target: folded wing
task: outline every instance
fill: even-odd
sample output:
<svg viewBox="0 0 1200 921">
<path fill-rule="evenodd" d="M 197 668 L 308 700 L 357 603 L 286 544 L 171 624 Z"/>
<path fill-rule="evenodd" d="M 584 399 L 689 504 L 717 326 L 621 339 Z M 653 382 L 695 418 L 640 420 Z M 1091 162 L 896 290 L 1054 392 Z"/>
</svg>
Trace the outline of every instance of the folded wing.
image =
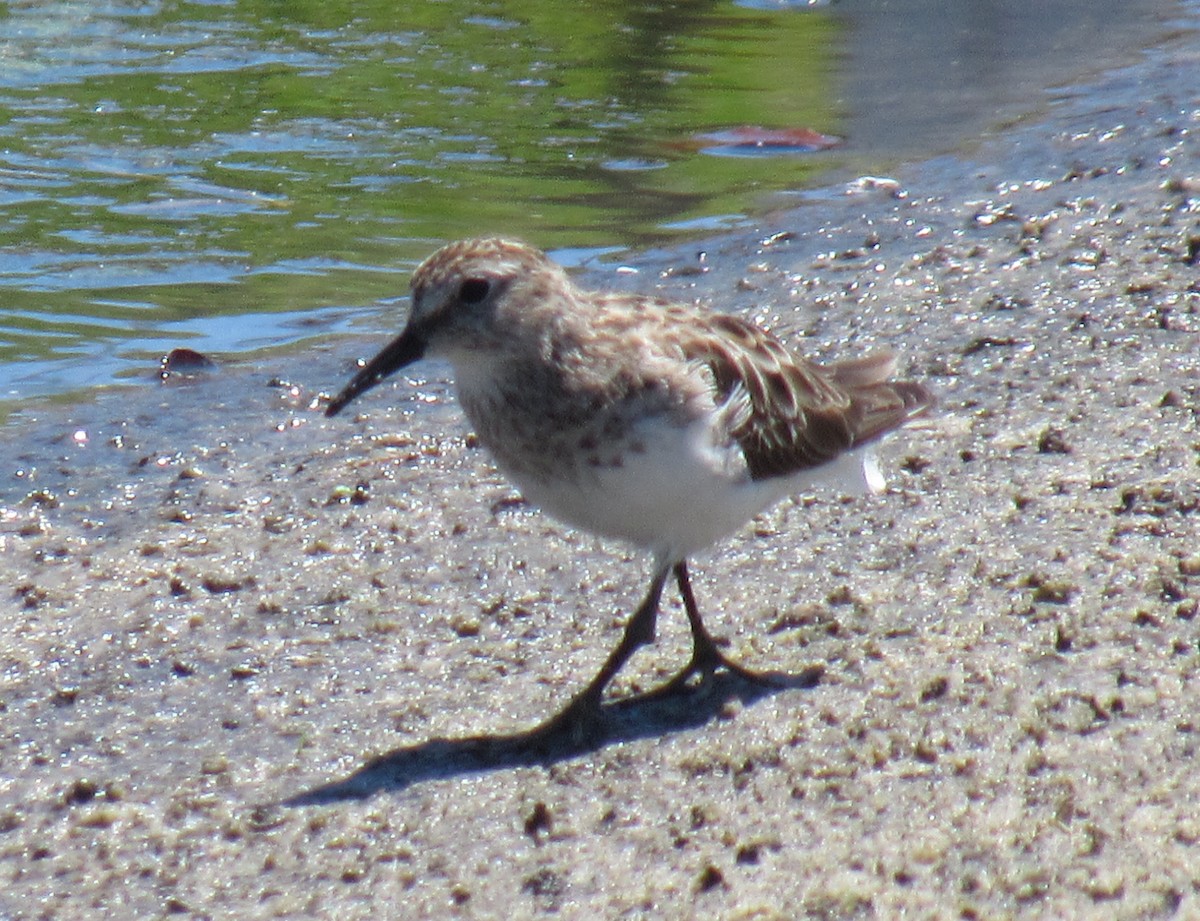
<svg viewBox="0 0 1200 921">
<path fill-rule="evenodd" d="M 690 327 L 682 347 L 688 359 L 707 366 L 721 401 L 732 408 L 728 416 L 731 436 L 740 444 L 753 480 L 782 476 L 818 466 L 882 436 L 933 406 L 932 394 L 917 382 L 888 380 L 896 367 L 894 355 L 883 353 L 822 366 L 792 354 L 778 339 L 748 321 L 729 315 L 716 315 Z"/>
</svg>

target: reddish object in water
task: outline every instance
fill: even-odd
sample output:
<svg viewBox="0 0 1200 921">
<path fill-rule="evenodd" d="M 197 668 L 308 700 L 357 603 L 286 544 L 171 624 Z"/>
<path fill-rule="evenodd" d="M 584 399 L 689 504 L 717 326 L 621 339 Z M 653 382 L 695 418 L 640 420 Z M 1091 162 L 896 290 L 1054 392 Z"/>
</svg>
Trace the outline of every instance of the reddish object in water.
<svg viewBox="0 0 1200 921">
<path fill-rule="evenodd" d="M 769 129 L 757 126 L 740 126 L 733 128 L 696 135 L 694 141 L 706 152 L 728 155 L 754 155 L 815 152 L 838 146 L 843 140 L 835 136 L 825 135 L 808 128 Z"/>
</svg>

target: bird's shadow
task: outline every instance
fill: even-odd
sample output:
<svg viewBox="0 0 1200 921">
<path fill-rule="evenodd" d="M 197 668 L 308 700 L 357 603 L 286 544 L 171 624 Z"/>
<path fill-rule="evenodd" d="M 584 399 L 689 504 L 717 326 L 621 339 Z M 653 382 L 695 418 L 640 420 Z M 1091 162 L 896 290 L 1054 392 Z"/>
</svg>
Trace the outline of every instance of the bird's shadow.
<svg viewBox="0 0 1200 921">
<path fill-rule="evenodd" d="M 747 704 L 782 690 L 814 687 L 820 680 L 821 668 L 812 668 L 798 674 L 772 677 L 785 679 L 770 685 L 752 682 L 732 673 L 720 672 L 710 677 L 700 689 L 659 697 L 644 695 L 605 704 L 586 737 L 581 738 L 565 733 L 546 734 L 537 728 L 518 732 L 435 739 L 397 749 L 371 759 L 344 779 L 330 781 L 283 800 L 282 806 L 301 806 L 364 799 L 381 792 L 397 793 L 421 782 L 522 767 L 549 765 L 618 743 L 668 735 L 701 726 L 713 718 L 733 699 Z"/>
</svg>

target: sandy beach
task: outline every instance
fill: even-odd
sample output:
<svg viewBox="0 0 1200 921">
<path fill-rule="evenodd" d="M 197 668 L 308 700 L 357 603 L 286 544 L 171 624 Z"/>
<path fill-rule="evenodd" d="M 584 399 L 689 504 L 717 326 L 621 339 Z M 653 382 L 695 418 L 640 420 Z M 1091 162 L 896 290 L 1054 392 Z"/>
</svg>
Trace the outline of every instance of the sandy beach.
<svg viewBox="0 0 1200 921">
<path fill-rule="evenodd" d="M 0 432 L 0 919 L 187 918 L 1200 918 L 1200 107 L 1200 54 L 1192 33 L 968 151 L 837 188 L 819 200 L 704 245 L 585 272 L 583 282 L 696 299 L 766 322 L 816 358 L 888 346 L 941 396 L 939 413 L 881 446 L 890 488 L 879 497 L 795 496 L 692 565 L 696 591 L 710 627 L 751 667 L 823 671 L 815 687 L 763 693 L 726 679 L 668 704 L 609 708 L 607 738 L 579 753 L 480 762 L 467 738 L 512 734 L 550 714 L 589 678 L 616 641 L 647 580 L 648 560 L 560 525 L 522 503 L 466 429 L 440 365 L 421 366 L 327 421 L 320 405 L 382 341 L 342 338 L 306 355 L 286 354 L 104 392 L 82 405 L 38 404 Z M 684 663 L 689 636 L 674 598 L 664 607 L 658 643 L 619 678 L 618 696 L 650 688 Z"/>
</svg>

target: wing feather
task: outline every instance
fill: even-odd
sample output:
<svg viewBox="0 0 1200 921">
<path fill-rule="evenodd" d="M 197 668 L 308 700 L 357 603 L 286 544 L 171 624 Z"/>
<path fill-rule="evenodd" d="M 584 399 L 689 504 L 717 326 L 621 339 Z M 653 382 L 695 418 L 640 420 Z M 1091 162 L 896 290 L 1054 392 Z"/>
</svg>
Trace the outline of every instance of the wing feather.
<svg viewBox="0 0 1200 921">
<path fill-rule="evenodd" d="M 686 357 L 709 367 L 721 403 L 742 398 L 749 406 L 729 416 L 731 437 L 740 445 L 754 480 L 786 475 L 823 464 L 894 429 L 929 408 L 934 401 L 928 390 L 915 382 L 888 380 L 895 367 L 894 355 L 884 352 L 823 367 L 791 353 L 778 339 L 748 321 L 730 314 L 696 318 L 686 329 L 682 347 Z"/>
</svg>

